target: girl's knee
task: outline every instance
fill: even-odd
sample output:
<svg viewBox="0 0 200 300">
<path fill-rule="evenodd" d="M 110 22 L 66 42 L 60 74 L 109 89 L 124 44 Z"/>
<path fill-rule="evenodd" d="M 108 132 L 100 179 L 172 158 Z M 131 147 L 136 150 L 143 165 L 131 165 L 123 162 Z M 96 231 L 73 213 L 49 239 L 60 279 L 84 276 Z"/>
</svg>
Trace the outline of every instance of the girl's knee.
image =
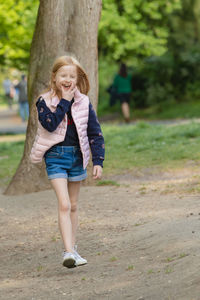
<svg viewBox="0 0 200 300">
<path fill-rule="evenodd" d="M 69 213 L 71 210 L 71 206 L 70 202 L 64 201 L 66 202 L 62 201 L 64 202 L 59 203 L 59 211 L 63 213 L 66 212 L 64 213 Z"/>
<path fill-rule="evenodd" d="M 71 204 L 71 211 L 72 213 L 77 211 L 77 204 Z"/>
</svg>

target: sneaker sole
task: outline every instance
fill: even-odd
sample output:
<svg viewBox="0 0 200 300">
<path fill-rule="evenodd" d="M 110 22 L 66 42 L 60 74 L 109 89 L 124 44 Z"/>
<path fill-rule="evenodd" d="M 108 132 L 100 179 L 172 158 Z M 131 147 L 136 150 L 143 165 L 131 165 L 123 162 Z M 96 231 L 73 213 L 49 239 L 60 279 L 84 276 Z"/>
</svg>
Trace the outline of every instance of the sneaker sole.
<svg viewBox="0 0 200 300">
<path fill-rule="evenodd" d="M 75 262 L 75 265 L 76 267 L 86 265 L 87 263 L 86 261 L 85 263 L 77 264 Z"/>
<path fill-rule="evenodd" d="M 72 268 L 76 267 L 75 262 L 75 260 L 71 258 L 67 259 L 63 261 L 63 266 L 64 266 L 68 268 Z"/>
</svg>

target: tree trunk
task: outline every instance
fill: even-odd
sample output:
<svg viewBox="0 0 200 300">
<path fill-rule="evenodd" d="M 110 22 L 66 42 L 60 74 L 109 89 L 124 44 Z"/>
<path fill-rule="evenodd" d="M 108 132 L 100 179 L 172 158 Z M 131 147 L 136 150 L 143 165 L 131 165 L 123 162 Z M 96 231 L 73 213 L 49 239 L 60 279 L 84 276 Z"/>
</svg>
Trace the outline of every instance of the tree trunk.
<svg viewBox="0 0 200 300">
<path fill-rule="evenodd" d="M 98 97 L 98 60 L 97 45 L 98 25 L 100 17 L 101 7 L 101 0 L 40 0 L 40 3 L 37 20 L 31 48 L 30 62 L 28 82 L 28 91 L 30 102 L 30 116 L 28 124 L 23 157 L 17 170 L 5 192 L 7 195 L 35 192 L 49 188 L 49 184 L 47 178 L 44 163 L 38 164 L 32 164 L 29 159 L 30 152 L 33 144 L 37 128 L 37 116 L 35 102 L 40 93 L 46 88 L 50 79 L 50 72 L 53 61 L 57 56 L 69 54 L 74 54 L 86 71 L 89 76 L 91 86 L 91 90 L 89 94 L 90 100 L 95 108 L 97 107 Z"/>
</svg>

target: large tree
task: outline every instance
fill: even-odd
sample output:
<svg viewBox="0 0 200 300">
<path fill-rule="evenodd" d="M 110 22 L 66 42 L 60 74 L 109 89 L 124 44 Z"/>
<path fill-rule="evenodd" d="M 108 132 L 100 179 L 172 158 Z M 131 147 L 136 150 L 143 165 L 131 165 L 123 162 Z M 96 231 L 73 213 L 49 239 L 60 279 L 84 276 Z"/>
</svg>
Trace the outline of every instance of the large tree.
<svg viewBox="0 0 200 300">
<path fill-rule="evenodd" d="M 30 152 L 35 136 L 37 128 L 37 117 L 35 103 L 38 95 L 47 87 L 50 77 L 50 71 L 52 63 L 57 56 L 66 54 L 73 53 L 81 63 L 88 74 L 91 85 L 91 90 L 89 95 L 92 103 L 95 108 L 97 106 L 98 84 L 98 64 L 97 41 L 98 25 L 100 17 L 101 7 L 101 0 L 47 0 L 40 0 L 38 15 L 34 34 L 31 49 L 30 63 L 28 83 L 29 99 L 31 99 L 30 116 L 27 129 L 26 141 L 23 156 L 19 166 L 14 176 L 5 193 L 8 194 L 17 194 L 29 192 L 34 192 L 45 189 L 49 186 L 45 171 L 44 165 L 40 164 L 34 165 L 30 162 L 29 157 Z"/>
</svg>

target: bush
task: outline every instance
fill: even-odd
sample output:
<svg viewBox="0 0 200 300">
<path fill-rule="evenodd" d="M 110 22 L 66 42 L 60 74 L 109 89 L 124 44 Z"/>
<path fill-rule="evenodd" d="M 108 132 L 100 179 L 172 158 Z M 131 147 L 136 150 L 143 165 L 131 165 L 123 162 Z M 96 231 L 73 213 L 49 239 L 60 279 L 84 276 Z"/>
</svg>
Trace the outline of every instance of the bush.
<svg viewBox="0 0 200 300">
<path fill-rule="evenodd" d="M 200 47 L 195 46 L 195 47 L 179 54 L 173 54 L 169 52 L 162 56 L 158 57 L 152 57 L 144 61 L 143 65 L 135 69 L 135 73 L 133 73 L 133 84 L 135 107 L 149 107 L 153 105 L 165 102 L 198 100 L 200 97 L 200 88 L 199 84 L 200 78 Z"/>
<path fill-rule="evenodd" d="M 185 50 L 183 49 L 174 53 L 169 51 L 160 57 L 151 57 L 144 60 L 139 66 L 132 66 L 131 71 L 133 75 L 132 86 L 133 92 L 131 105 L 135 108 L 147 108 L 157 106 L 159 112 L 169 104 L 181 102 L 193 102 L 200 99 L 200 45 L 196 45 Z M 111 108 L 109 105 L 109 95 L 106 90 L 112 82 L 114 75 L 118 69 L 118 63 L 107 61 L 101 56 L 99 64 L 100 69 L 99 74 L 100 85 L 99 92 L 99 104 L 98 109 L 99 115 L 121 111 L 119 102 Z"/>
</svg>

